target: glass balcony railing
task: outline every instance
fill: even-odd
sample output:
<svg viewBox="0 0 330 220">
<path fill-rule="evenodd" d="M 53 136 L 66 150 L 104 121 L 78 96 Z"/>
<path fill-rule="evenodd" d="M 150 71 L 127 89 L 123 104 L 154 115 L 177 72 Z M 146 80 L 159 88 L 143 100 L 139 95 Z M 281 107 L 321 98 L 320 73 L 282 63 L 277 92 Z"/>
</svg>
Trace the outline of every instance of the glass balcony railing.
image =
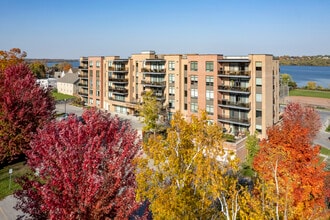
<svg viewBox="0 0 330 220">
<path fill-rule="evenodd" d="M 230 71 L 219 70 L 218 72 L 218 76 L 221 77 L 231 77 L 246 78 L 250 78 L 251 76 L 251 71 L 245 71 L 247 70 L 239 71 L 234 71 L 228 70 Z"/>
<path fill-rule="evenodd" d="M 236 124 L 246 126 L 250 126 L 250 119 L 246 118 L 241 118 L 231 117 L 224 115 L 218 115 L 218 121 L 223 123 Z"/>
<path fill-rule="evenodd" d="M 156 82 L 147 80 L 141 80 L 141 83 L 145 85 L 145 86 L 156 87 L 164 87 L 166 86 L 166 82 L 164 81 L 160 82 Z"/>
<path fill-rule="evenodd" d="M 222 85 L 218 86 L 218 91 L 225 92 L 232 92 L 245 94 L 249 94 L 250 92 L 250 87 L 245 87 L 233 86 L 225 85 Z"/>
</svg>

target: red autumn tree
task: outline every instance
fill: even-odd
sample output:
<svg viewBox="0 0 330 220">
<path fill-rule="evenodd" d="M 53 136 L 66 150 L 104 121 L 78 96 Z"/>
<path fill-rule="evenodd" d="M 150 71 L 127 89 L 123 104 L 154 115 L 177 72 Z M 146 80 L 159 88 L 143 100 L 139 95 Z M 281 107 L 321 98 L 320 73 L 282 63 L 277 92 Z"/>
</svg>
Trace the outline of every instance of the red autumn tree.
<svg viewBox="0 0 330 220">
<path fill-rule="evenodd" d="M 324 170 L 324 164 L 319 162 L 319 147 L 311 145 L 313 134 L 320 123 L 319 117 L 315 116 L 316 112 L 308 110 L 298 104 L 292 103 L 287 106 L 283 116 L 283 122 L 279 125 L 271 127 L 267 132 L 268 139 L 262 140 L 260 144 L 260 150 L 254 159 L 254 168 L 258 173 L 261 178 L 268 186 L 268 195 L 272 195 L 271 203 L 275 204 L 275 212 L 276 218 L 293 219 L 314 218 L 322 213 L 325 208 L 325 189 L 326 191 L 325 180 L 326 174 Z M 312 125 L 306 125 L 308 120 L 307 116 L 315 119 Z M 296 115 L 293 114 L 295 108 Z"/>
<path fill-rule="evenodd" d="M 286 125 L 287 127 L 290 126 L 294 126 L 291 128 L 293 128 L 297 125 L 308 130 L 308 137 L 305 137 L 311 140 L 315 138 L 321 127 L 320 117 L 318 113 L 316 112 L 314 108 L 306 106 L 305 107 L 298 103 L 289 103 L 285 108 L 283 116 L 283 121 Z"/>
<path fill-rule="evenodd" d="M 81 118 L 71 115 L 65 120 L 48 124 L 43 129 L 39 130 L 31 144 L 31 149 L 27 153 L 29 167 L 39 175 L 33 175 L 20 181 L 23 189 L 15 194 L 20 201 L 16 207 L 36 218 L 41 218 L 45 216 L 50 219 L 128 219 L 139 205 L 135 201 L 135 165 L 132 160 L 139 154 L 140 142 L 137 138 L 137 132 L 133 130 L 128 122 L 122 121 L 117 117 L 112 117 L 108 114 L 92 109 L 84 112 Z"/>
<path fill-rule="evenodd" d="M 29 149 L 29 144 L 32 134 L 39 128 L 52 119 L 53 113 L 55 106 L 49 90 L 42 89 L 36 84 L 36 80 L 29 68 L 29 67 L 24 64 L 19 64 L 19 65 L 7 67 L 5 71 L 0 76 L 0 163 L 17 158 L 17 157 L 25 152 L 25 150 Z"/>
</svg>

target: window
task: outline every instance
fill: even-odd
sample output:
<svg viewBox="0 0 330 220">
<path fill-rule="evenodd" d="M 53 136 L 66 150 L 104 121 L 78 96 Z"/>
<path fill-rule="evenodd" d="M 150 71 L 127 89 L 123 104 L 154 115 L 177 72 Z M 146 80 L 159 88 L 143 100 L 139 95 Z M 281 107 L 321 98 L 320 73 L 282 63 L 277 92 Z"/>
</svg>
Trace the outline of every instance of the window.
<svg viewBox="0 0 330 220">
<path fill-rule="evenodd" d="M 206 86 L 213 86 L 214 84 L 214 77 L 212 76 L 206 76 Z"/>
<path fill-rule="evenodd" d="M 184 84 L 187 84 L 187 77 L 184 77 Z"/>
<path fill-rule="evenodd" d="M 90 105 L 91 104 L 93 104 L 93 99 L 91 97 L 89 100 Z"/>
<path fill-rule="evenodd" d="M 198 107 L 197 103 L 191 103 L 191 112 L 197 112 L 198 111 Z"/>
<path fill-rule="evenodd" d="M 191 85 L 198 84 L 198 76 L 194 75 L 192 75 L 191 77 L 190 75 Z"/>
<path fill-rule="evenodd" d="M 258 61 L 254 64 L 256 64 L 256 71 L 261 71 L 262 69 L 262 62 Z"/>
<path fill-rule="evenodd" d="M 213 100 L 214 98 L 214 91 L 212 90 L 206 90 L 206 100 Z"/>
<path fill-rule="evenodd" d="M 89 61 L 89 67 L 93 67 L 93 61 Z"/>
<path fill-rule="evenodd" d="M 174 109 L 175 108 L 174 104 L 175 100 L 169 100 L 169 108 Z"/>
<path fill-rule="evenodd" d="M 168 67 L 170 71 L 174 71 L 175 69 L 175 62 L 173 61 L 169 61 L 168 66 Z"/>
<path fill-rule="evenodd" d="M 256 102 L 262 102 L 262 94 L 256 94 Z"/>
<path fill-rule="evenodd" d="M 96 92 L 96 96 L 98 96 L 99 98 L 100 94 L 100 90 L 97 90 Z"/>
<path fill-rule="evenodd" d="M 188 104 L 184 103 L 184 110 L 187 110 L 187 105 Z"/>
<path fill-rule="evenodd" d="M 93 90 L 89 90 L 89 95 L 93 95 Z"/>
<path fill-rule="evenodd" d="M 100 61 L 96 61 L 96 67 L 99 68 L 100 66 Z"/>
<path fill-rule="evenodd" d="M 262 78 L 256 78 L 256 84 L 257 86 L 261 86 L 262 84 Z"/>
<path fill-rule="evenodd" d="M 89 83 L 90 83 L 90 87 L 93 87 L 93 80 L 90 80 Z"/>
<path fill-rule="evenodd" d="M 96 80 L 96 88 L 99 89 L 100 89 L 100 80 Z"/>
<path fill-rule="evenodd" d="M 187 97 L 187 90 L 185 90 L 184 93 L 184 97 Z"/>
<path fill-rule="evenodd" d="M 191 98 L 198 98 L 198 90 L 196 89 L 191 89 Z"/>
<path fill-rule="evenodd" d="M 256 115 L 257 119 L 258 117 L 262 117 L 262 111 L 258 110 L 256 110 Z"/>
<path fill-rule="evenodd" d="M 113 63 L 113 61 L 109 61 L 108 63 L 108 67 L 111 67 Z"/>
<path fill-rule="evenodd" d="M 192 61 L 190 64 L 190 70 L 193 71 L 197 71 L 198 69 L 198 62 L 196 61 Z"/>
<path fill-rule="evenodd" d="M 213 105 L 206 105 L 206 111 L 209 115 L 213 115 L 214 111 L 214 109 Z"/>
<path fill-rule="evenodd" d="M 93 77 L 93 70 L 90 70 L 89 72 L 89 76 L 92 77 Z"/>
<path fill-rule="evenodd" d="M 213 61 L 206 61 L 206 72 L 212 72 L 214 70 L 214 66 Z"/>
<path fill-rule="evenodd" d="M 169 74 L 169 83 L 174 83 L 175 81 L 175 75 L 173 74 Z"/>
<path fill-rule="evenodd" d="M 96 70 L 96 77 L 100 77 L 100 71 L 98 70 Z"/>
<path fill-rule="evenodd" d="M 175 87 L 169 87 L 169 95 L 175 95 Z"/>
<path fill-rule="evenodd" d="M 100 100 L 96 100 L 96 105 L 99 106 L 100 106 Z"/>
<path fill-rule="evenodd" d="M 115 95 L 115 100 L 121 101 L 125 101 L 125 97 L 120 95 Z"/>
</svg>

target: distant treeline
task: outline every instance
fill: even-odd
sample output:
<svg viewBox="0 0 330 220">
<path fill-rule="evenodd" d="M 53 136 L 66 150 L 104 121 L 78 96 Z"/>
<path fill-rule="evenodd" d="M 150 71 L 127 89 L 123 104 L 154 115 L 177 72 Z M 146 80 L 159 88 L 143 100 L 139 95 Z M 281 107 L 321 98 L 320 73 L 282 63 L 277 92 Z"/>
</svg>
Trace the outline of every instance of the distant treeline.
<svg viewBox="0 0 330 220">
<path fill-rule="evenodd" d="M 67 63 L 75 62 L 79 62 L 79 59 L 32 59 L 27 58 L 24 60 L 28 63 L 31 63 L 37 61 L 44 63 L 50 63 L 48 62 L 56 63 L 69 62 Z"/>
<path fill-rule="evenodd" d="M 330 66 L 330 55 L 319 55 L 317 56 L 282 56 L 278 57 L 280 62 L 280 65 L 287 65 L 306 66 Z"/>
</svg>

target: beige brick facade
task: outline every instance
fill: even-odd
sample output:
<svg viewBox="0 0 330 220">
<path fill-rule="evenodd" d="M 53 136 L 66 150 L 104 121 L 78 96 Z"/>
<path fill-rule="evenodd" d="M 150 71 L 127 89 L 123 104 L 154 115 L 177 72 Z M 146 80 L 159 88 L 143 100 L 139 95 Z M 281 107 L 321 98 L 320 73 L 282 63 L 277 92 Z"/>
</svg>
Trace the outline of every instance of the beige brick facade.
<svg viewBox="0 0 330 220">
<path fill-rule="evenodd" d="M 192 114 L 196 114 L 200 110 L 206 110 L 211 121 L 221 124 L 226 132 L 230 133 L 239 138 L 247 131 L 253 133 L 257 130 L 261 137 L 265 137 L 267 128 L 279 121 L 279 62 L 272 55 L 260 54 L 253 54 L 242 57 L 231 57 L 218 54 L 168 54 L 160 55 L 151 50 L 137 54 L 132 54 L 130 58 L 123 59 L 118 56 L 92 57 L 82 57 L 80 61 L 81 77 L 79 93 L 86 103 L 91 106 L 95 106 L 108 111 L 135 115 L 137 107 L 142 101 L 142 95 L 147 91 L 153 91 L 158 101 L 162 103 L 166 112 L 165 117 L 169 118 L 178 110 L 189 120 Z"/>
</svg>

